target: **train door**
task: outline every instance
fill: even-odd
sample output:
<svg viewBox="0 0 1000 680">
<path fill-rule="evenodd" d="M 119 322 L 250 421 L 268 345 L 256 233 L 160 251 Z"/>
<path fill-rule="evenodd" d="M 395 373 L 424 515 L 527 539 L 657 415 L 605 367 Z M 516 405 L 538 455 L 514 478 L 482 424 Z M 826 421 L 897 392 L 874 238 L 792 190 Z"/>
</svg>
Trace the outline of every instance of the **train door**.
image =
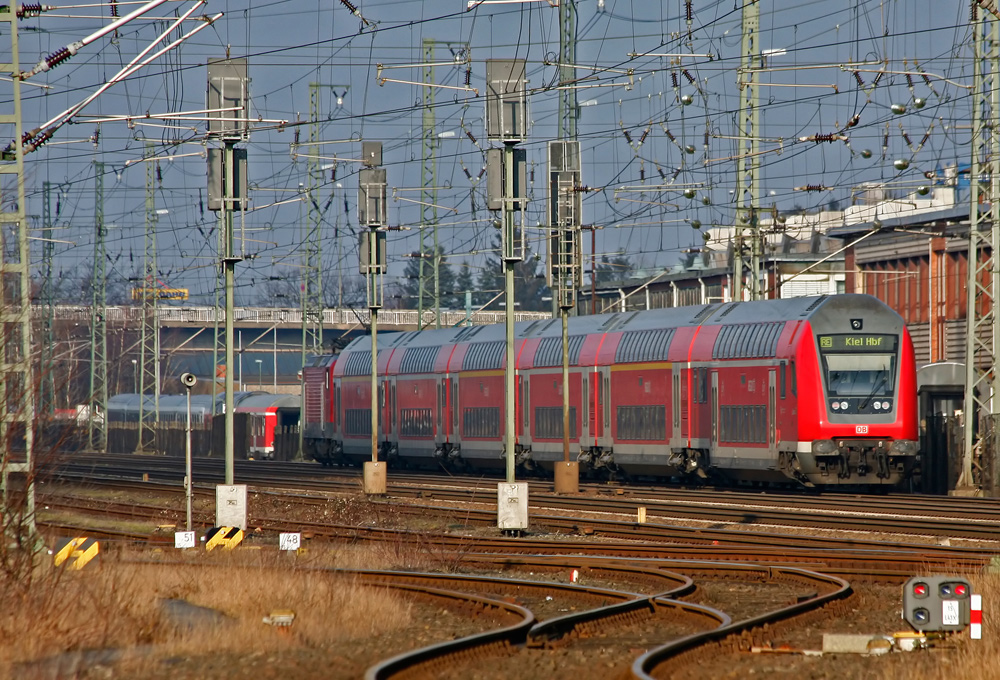
<svg viewBox="0 0 1000 680">
<path fill-rule="evenodd" d="M 530 445 L 531 436 L 530 425 L 530 385 L 528 376 L 521 376 L 521 408 L 522 430 L 524 436 L 527 444 Z"/>
<path fill-rule="evenodd" d="M 442 378 L 438 380 L 437 389 L 437 427 L 434 431 L 434 442 L 439 445 L 448 441 L 448 417 L 450 414 L 448 411 L 448 383 L 451 381 L 447 378 Z"/>
<path fill-rule="evenodd" d="M 385 400 L 384 419 L 385 424 L 383 427 L 387 440 L 395 428 L 396 410 L 397 403 L 396 398 L 396 377 L 394 376 L 388 379 L 386 389 L 388 394 L 384 395 Z"/>
<path fill-rule="evenodd" d="M 768 423 L 768 445 L 771 450 L 775 450 L 776 440 L 776 419 L 777 415 L 776 402 L 776 371 L 772 368 L 769 372 L 768 397 L 768 411 L 767 415 Z"/>
<path fill-rule="evenodd" d="M 611 402 L 610 379 L 609 369 L 606 368 L 601 370 L 599 401 L 601 426 L 600 427 L 601 447 L 611 447 L 611 429 L 610 424 Z"/>
<path fill-rule="evenodd" d="M 334 438 L 338 438 L 343 436 L 343 425 L 344 421 L 343 414 L 341 410 L 341 381 L 339 377 L 334 380 L 334 407 L 333 428 Z"/>
<path fill-rule="evenodd" d="M 582 429 L 581 436 L 583 441 L 586 442 L 590 435 L 591 428 L 590 424 L 593 416 L 590 404 L 590 395 L 588 387 L 589 383 L 589 376 L 585 372 L 581 377 L 581 425 Z"/>
<path fill-rule="evenodd" d="M 590 436 L 593 438 L 595 447 L 601 434 L 600 428 L 601 392 L 601 375 L 596 369 L 591 376 L 591 389 L 592 393 L 589 399 L 589 418 Z"/>
<path fill-rule="evenodd" d="M 672 393 L 672 415 L 673 426 L 671 436 L 672 444 L 677 445 L 681 434 L 680 426 L 681 416 L 681 372 L 679 367 L 675 365 L 672 369 L 672 382 L 673 386 Z"/>
<path fill-rule="evenodd" d="M 711 397 L 710 402 L 711 424 L 711 447 L 717 447 L 719 440 L 719 383 L 717 371 L 711 371 Z"/>
<path fill-rule="evenodd" d="M 450 433 L 452 436 L 452 441 L 459 441 L 461 437 L 460 423 L 459 394 L 459 378 L 450 379 L 451 385 L 451 428 Z"/>
</svg>

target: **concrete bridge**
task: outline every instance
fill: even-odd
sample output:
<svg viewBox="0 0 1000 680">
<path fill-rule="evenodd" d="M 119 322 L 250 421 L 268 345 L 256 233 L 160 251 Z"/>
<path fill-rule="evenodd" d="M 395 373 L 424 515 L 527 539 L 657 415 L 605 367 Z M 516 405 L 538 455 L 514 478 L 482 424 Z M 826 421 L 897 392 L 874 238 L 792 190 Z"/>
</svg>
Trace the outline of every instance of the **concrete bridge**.
<svg viewBox="0 0 1000 680">
<path fill-rule="evenodd" d="M 274 392 L 297 392 L 300 388 L 298 374 L 303 364 L 302 335 L 302 311 L 296 308 L 239 307 L 234 310 L 235 360 L 232 370 L 239 389 L 261 389 Z M 217 312 L 215 307 L 184 307 L 171 304 L 158 304 L 161 371 L 168 392 L 180 390 L 179 384 L 169 383 L 184 372 L 190 372 L 206 383 L 218 375 L 224 360 L 213 339 Z M 138 384 L 139 338 L 143 309 L 138 306 L 112 306 L 107 308 L 109 371 L 112 393 L 134 391 Z M 61 354 L 73 354 L 72 361 L 88 361 L 91 313 L 90 306 L 54 306 L 54 337 Z M 331 352 L 334 345 L 342 346 L 358 335 L 367 334 L 370 321 L 369 310 L 327 309 L 323 311 L 323 332 L 322 353 Z M 380 332 L 416 330 L 421 319 L 423 328 L 435 328 L 435 310 L 425 310 L 421 316 L 416 310 L 381 310 L 378 315 Z M 441 327 L 503 323 L 505 312 L 481 311 L 468 314 L 463 311 L 442 311 Z M 548 313 L 515 312 L 515 320 L 520 321 L 551 318 Z M 37 305 L 33 310 L 36 331 L 45 311 Z M 220 322 L 224 322 L 224 310 L 218 310 Z M 220 342 L 224 325 L 220 325 Z"/>
<path fill-rule="evenodd" d="M 289 329 L 302 328 L 302 310 L 297 308 L 238 307 L 234 309 L 234 328 L 266 328 Z M 157 307 L 160 328 L 211 328 L 215 325 L 217 312 L 220 323 L 224 321 L 224 310 L 209 306 L 195 307 L 184 307 L 161 303 Z M 431 309 L 424 310 L 421 316 L 417 310 L 379 310 L 378 318 L 380 331 L 408 331 L 435 327 L 436 313 Z M 370 322 L 369 309 L 345 309 L 323 309 L 323 329 L 343 331 L 366 330 Z M 470 312 L 449 310 L 441 312 L 441 327 L 465 325 L 484 325 L 504 322 L 504 311 L 480 311 Z M 139 328 L 142 318 L 142 308 L 138 306 L 108 306 L 106 319 L 109 326 Z M 56 305 L 54 309 L 55 320 L 89 324 L 92 309 L 87 306 Z M 515 321 L 552 318 L 547 312 L 515 312 Z M 35 318 L 41 316 L 41 308 L 35 307 Z"/>
</svg>

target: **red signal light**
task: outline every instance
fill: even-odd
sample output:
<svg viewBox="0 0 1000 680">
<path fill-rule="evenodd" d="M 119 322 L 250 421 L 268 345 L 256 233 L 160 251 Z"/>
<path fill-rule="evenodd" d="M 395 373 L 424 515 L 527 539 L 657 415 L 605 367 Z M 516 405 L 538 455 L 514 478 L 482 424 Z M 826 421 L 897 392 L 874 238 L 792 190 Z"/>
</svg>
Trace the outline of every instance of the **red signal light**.
<svg viewBox="0 0 1000 680">
<path fill-rule="evenodd" d="M 967 587 L 963 584 L 955 584 L 954 591 L 955 595 L 961 597 L 967 595 Z"/>
<path fill-rule="evenodd" d="M 913 586 L 913 593 L 915 596 L 922 597 L 926 596 L 928 593 L 928 586 L 924 583 L 918 583 Z"/>
</svg>

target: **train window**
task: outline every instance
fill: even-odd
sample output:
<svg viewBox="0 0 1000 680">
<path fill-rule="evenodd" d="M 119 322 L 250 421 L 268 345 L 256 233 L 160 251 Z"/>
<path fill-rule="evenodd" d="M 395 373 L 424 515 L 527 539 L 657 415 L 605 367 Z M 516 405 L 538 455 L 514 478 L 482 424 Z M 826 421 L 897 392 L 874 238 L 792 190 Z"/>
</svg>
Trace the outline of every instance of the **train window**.
<svg viewBox="0 0 1000 680">
<path fill-rule="evenodd" d="M 680 418 L 680 375 L 675 372 L 673 376 L 673 423 L 675 428 L 679 426 Z"/>
<path fill-rule="evenodd" d="M 608 428 L 610 424 L 610 404 L 611 400 L 610 397 L 611 393 L 610 388 L 610 377 L 604 377 L 604 384 L 605 392 L 609 398 L 605 400 L 604 411 L 604 427 Z"/>
<path fill-rule="evenodd" d="M 535 434 L 540 439 L 563 439 L 563 412 L 561 407 L 535 407 Z M 577 420 L 577 408 L 571 406 L 569 412 L 569 436 L 571 440 L 577 438 L 576 424 Z"/>
<path fill-rule="evenodd" d="M 753 326 L 745 325 L 740 328 L 738 332 L 737 356 L 742 357 L 753 356 L 753 351 L 752 342 L 755 335 Z"/>
<path fill-rule="evenodd" d="M 708 368 L 699 368 L 699 403 L 707 403 L 707 394 L 708 372 Z"/>
<path fill-rule="evenodd" d="M 825 380 L 829 396 L 849 396 L 872 397 L 891 395 L 894 391 L 895 379 L 895 355 L 889 354 L 824 354 Z"/>
<path fill-rule="evenodd" d="M 529 399 L 530 389 L 529 391 L 528 377 L 521 377 L 522 382 L 521 387 L 522 413 L 523 427 L 526 435 L 530 435 L 529 420 L 530 420 Z"/>
<path fill-rule="evenodd" d="M 456 423 L 458 419 L 459 405 L 459 384 L 457 379 L 452 382 L 452 425 L 451 430 L 454 434 Z"/>
<path fill-rule="evenodd" d="M 786 396 L 786 362 L 781 360 L 780 365 L 780 382 L 779 386 L 780 392 L 780 398 L 785 400 Z"/>
</svg>

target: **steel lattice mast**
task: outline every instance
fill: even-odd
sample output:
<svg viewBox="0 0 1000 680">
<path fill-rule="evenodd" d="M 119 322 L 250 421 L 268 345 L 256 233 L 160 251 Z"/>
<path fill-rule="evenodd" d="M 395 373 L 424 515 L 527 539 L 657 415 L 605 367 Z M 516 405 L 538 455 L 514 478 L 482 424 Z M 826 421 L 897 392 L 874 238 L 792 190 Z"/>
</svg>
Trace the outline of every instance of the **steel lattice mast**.
<svg viewBox="0 0 1000 680">
<path fill-rule="evenodd" d="M 312 81 L 309 85 L 310 100 L 309 154 L 307 160 L 307 195 L 308 209 L 307 232 L 304 244 L 301 298 L 302 310 L 302 360 L 304 366 L 307 353 L 319 354 L 322 350 L 323 320 L 321 252 L 321 233 L 322 211 L 319 205 L 319 190 L 323 183 L 323 177 L 319 157 L 319 103 L 320 89 L 327 86 Z"/>
<path fill-rule="evenodd" d="M 739 137 L 737 205 L 733 244 L 733 261 L 734 265 L 732 288 L 734 300 L 756 300 L 761 298 L 760 271 L 761 237 L 756 211 L 759 205 L 759 108 L 757 104 L 757 81 L 761 64 L 758 40 L 759 18 L 759 6 L 756 0 L 749 0 L 743 7 L 742 26 L 741 68 L 738 73 L 739 85 L 741 92 L 737 133 Z"/>
<path fill-rule="evenodd" d="M 107 418 L 108 384 L 107 378 L 106 265 L 106 232 L 104 224 L 104 163 L 94 161 L 95 179 L 95 225 L 94 260 L 91 280 L 92 294 L 90 333 L 90 379 L 88 425 L 88 449 L 96 451 L 107 451 L 107 425 L 98 418 Z"/>
<path fill-rule="evenodd" d="M 576 0 L 563 0 L 559 5 L 560 37 L 560 58 L 559 77 L 560 83 L 566 85 L 576 80 L 575 72 L 577 35 L 576 28 Z M 557 131 L 557 139 L 575 140 L 577 136 L 577 124 L 579 113 L 576 87 L 565 87 L 559 91 L 559 127 Z"/>
<path fill-rule="evenodd" d="M 998 47 L 1000 20 L 988 12 L 977 12 L 974 4 L 972 22 L 974 36 L 973 125 L 970 177 L 970 213 L 967 294 L 966 377 L 963 463 L 957 486 L 965 489 L 991 485 L 983 473 L 991 468 L 995 449 L 995 418 L 998 392 L 997 341 L 1000 337 L 1000 315 L 996 309 L 1000 296 L 1000 272 L 995 247 L 1000 244 L 1000 222 L 997 203 L 1000 198 L 1000 102 L 1000 53 Z"/>
<path fill-rule="evenodd" d="M 143 266 L 144 270 L 140 281 L 141 319 L 139 370 L 139 434 L 136 453 L 155 453 L 155 439 L 159 413 L 159 338 L 158 329 L 157 270 L 156 235 L 158 218 L 155 207 L 156 163 L 153 159 L 153 145 L 147 142 L 145 152 L 146 168 L 145 229 Z M 148 389 L 153 396 L 152 413 L 147 416 L 145 396 Z"/>
<path fill-rule="evenodd" d="M 12 152 L 5 152 L 0 158 L 0 177 L 14 180 L 13 200 L 0 199 L 0 226 L 3 230 L 4 254 L 0 261 L 0 293 L 4 302 L 0 309 L 0 323 L 4 327 L 0 337 L 0 464 L 0 485 L 3 489 L 3 522 L 8 531 L 20 525 L 35 536 L 34 454 L 35 387 L 31 371 L 31 335 L 28 238 L 25 212 L 26 206 L 22 113 L 21 108 L 19 49 L 16 5 L 11 3 L 0 7 L 0 26 L 5 22 L 9 26 L 0 33 L 9 38 L 6 49 L 0 49 L 0 54 L 9 54 L 9 62 L 0 64 L 0 71 L 11 84 L 11 97 L 3 100 L 12 103 L 12 110 L 5 104 L 0 119 L 5 138 L 15 140 Z M 27 474 L 23 515 L 13 518 L 7 501 L 8 475 L 12 472 Z M 24 459 L 18 462 L 13 455 L 19 446 L 23 436 Z"/>
<path fill-rule="evenodd" d="M 423 327 L 423 312 L 425 289 L 425 279 L 424 270 L 427 258 L 425 248 L 425 228 L 429 225 L 433 225 L 433 279 L 435 318 L 435 328 L 440 328 L 440 304 L 439 253 L 437 203 L 437 175 L 436 156 L 438 145 L 435 128 L 436 122 L 434 109 L 435 89 L 435 77 L 434 58 L 436 41 L 432 39 L 423 39 L 424 66 L 422 70 L 424 82 L 422 116 L 422 172 L 421 213 L 419 245 L 418 280 L 418 324 Z"/>
<path fill-rule="evenodd" d="M 54 360 L 54 315 L 53 266 L 54 242 L 52 237 L 53 219 L 51 204 L 53 183 L 47 181 L 43 183 L 43 215 L 41 277 L 39 298 L 43 311 L 43 325 L 40 345 L 39 376 L 39 396 L 37 404 L 39 414 L 50 420 L 54 412 L 55 385 L 54 376 L 55 371 Z M 57 198 L 57 206 L 61 204 Z M 58 206 L 55 214 L 59 214 Z"/>
</svg>

